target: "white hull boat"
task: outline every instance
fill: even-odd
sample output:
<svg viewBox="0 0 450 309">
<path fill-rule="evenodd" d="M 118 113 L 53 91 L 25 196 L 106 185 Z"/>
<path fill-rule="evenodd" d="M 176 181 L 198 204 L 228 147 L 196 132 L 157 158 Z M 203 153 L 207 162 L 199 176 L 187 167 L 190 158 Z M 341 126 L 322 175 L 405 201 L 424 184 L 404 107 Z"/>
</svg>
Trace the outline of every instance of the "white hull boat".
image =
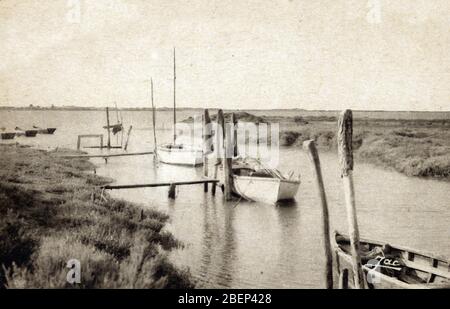
<svg viewBox="0 0 450 309">
<path fill-rule="evenodd" d="M 165 144 L 157 147 L 157 152 L 158 158 L 160 162 L 168 164 L 180 165 L 195 166 L 202 165 L 203 161 L 202 154 L 203 154 L 202 150 L 196 148 L 181 144 L 182 145 Z"/>
<path fill-rule="evenodd" d="M 276 204 L 277 202 L 294 200 L 299 188 L 300 182 L 300 177 L 293 178 L 284 176 L 282 173 L 275 169 L 266 167 L 258 160 L 252 159 L 237 159 L 233 167 L 233 192 L 247 200 L 267 203 L 272 204 Z"/>
<path fill-rule="evenodd" d="M 244 176 L 239 176 L 233 175 L 234 185 L 233 191 L 237 194 L 248 200 L 273 204 L 282 201 L 294 200 L 299 188 L 300 181 L 294 180 L 288 180 L 276 178 Z"/>
</svg>

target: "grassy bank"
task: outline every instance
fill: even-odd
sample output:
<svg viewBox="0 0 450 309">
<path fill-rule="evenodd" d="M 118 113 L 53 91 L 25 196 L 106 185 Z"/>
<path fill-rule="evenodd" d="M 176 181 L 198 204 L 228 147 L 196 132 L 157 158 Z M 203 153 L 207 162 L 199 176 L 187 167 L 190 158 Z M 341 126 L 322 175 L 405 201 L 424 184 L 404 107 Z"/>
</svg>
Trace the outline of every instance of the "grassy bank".
<svg viewBox="0 0 450 309">
<path fill-rule="evenodd" d="M 431 177 L 450 180 L 450 120 L 403 120 L 357 119 L 354 123 L 354 133 L 353 142 L 356 158 L 360 160 L 396 170 L 409 176 Z M 320 148 L 335 151 L 337 144 L 336 139 L 337 121 L 333 119 L 327 120 L 303 119 L 301 124 L 299 120 L 281 121 L 280 144 L 284 146 L 301 146 L 304 140 L 314 139 Z"/>
<path fill-rule="evenodd" d="M 107 196 L 103 199 L 99 190 L 94 186 L 108 183 L 108 179 L 94 175 L 94 166 L 85 159 L 65 159 L 60 157 L 64 150 L 51 153 L 22 146 L 12 146 L 0 145 L 1 158 L 0 163 L 0 249 L 0 286 L 14 288 L 65 288 L 69 287 L 92 288 L 187 288 L 192 286 L 188 272 L 174 267 L 167 259 L 168 251 L 180 245 L 175 238 L 163 229 L 168 217 L 162 213 Z M 70 259 L 78 259 L 81 263 L 81 283 L 73 285 L 66 282 L 67 271 L 66 264 Z"/>
</svg>

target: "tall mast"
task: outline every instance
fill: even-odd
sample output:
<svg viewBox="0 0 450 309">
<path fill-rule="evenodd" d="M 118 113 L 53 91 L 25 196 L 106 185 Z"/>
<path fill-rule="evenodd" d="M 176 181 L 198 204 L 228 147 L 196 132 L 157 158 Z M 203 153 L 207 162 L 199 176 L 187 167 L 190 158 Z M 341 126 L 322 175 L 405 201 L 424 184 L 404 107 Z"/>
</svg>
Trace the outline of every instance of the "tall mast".
<svg viewBox="0 0 450 309">
<path fill-rule="evenodd" d="M 173 117 L 174 123 L 173 142 L 175 146 L 176 136 L 176 63 L 175 52 L 175 48 L 174 46 L 173 55 L 173 70 L 174 68 L 173 77 Z"/>
<path fill-rule="evenodd" d="M 151 78 L 151 99 L 152 107 L 153 125 L 153 129 L 154 145 L 154 149 L 155 159 L 157 155 L 157 148 L 156 131 L 156 121 L 155 110 L 153 92 L 153 81 Z"/>
</svg>

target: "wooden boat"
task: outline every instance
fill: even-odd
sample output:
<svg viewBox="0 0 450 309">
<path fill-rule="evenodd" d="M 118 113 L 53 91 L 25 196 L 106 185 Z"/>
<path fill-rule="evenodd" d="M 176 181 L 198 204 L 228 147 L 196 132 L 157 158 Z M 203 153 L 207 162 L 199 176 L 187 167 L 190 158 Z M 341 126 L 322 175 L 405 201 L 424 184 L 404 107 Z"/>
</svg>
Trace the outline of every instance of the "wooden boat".
<svg viewBox="0 0 450 309">
<path fill-rule="evenodd" d="M 169 164 L 180 165 L 194 166 L 198 166 L 203 164 L 203 160 L 202 156 L 203 154 L 202 150 L 197 148 L 186 145 L 180 144 L 171 144 L 164 144 L 157 147 L 157 152 L 159 161 L 163 163 Z"/>
<path fill-rule="evenodd" d="M 16 132 L 15 131 L 16 136 L 22 136 L 31 137 L 35 137 L 37 135 L 38 131 L 38 130 L 33 129 L 29 130 L 24 130 L 18 127 L 15 128 Z"/>
<path fill-rule="evenodd" d="M 270 169 L 263 167 L 260 168 L 252 167 L 247 164 L 242 165 L 238 163 L 236 166 L 233 166 L 233 192 L 247 200 L 275 204 L 279 202 L 294 200 L 299 188 L 300 182 L 300 178 L 292 179 L 288 178 L 275 169 Z"/>
<path fill-rule="evenodd" d="M 54 133 L 56 130 L 56 128 L 42 128 L 35 126 L 32 127 L 35 129 L 37 129 L 38 133 L 41 134 L 54 134 Z"/>
<path fill-rule="evenodd" d="M 14 138 L 16 135 L 16 133 L 14 132 L 3 132 L 5 133 L 1 133 L 1 139 L 4 140 L 9 140 L 14 139 Z"/>
<path fill-rule="evenodd" d="M 369 240 L 360 240 L 360 251 L 363 269 L 368 287 L 374 289 L 393 288 L 416 289 L 431 288 L 450 288 L 450 259 L 404 247 L 390 245 L 382 242 Z M 339 278 L 345 278 L 348 273 L 348 286 L 353 288 L 352 260 L 350 250 L 350 242 L 348 237 L 335 232 L 332 239 Z"/>
</svg>

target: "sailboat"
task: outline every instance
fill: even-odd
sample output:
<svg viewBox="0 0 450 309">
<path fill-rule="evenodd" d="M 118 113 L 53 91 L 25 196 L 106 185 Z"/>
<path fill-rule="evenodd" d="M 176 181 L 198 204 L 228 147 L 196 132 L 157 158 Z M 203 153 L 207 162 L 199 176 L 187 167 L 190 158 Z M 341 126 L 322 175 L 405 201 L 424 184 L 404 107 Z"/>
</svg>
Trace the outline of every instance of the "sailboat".
<svg viewBox="0 0 450 309">
<path fill-rule="evenodd" d="M 163 144 L 157 147 L 158 158 L 160 162 L 168 164 L 180 165 L 184 165 L 195 166 L 202 165 L 203 161 L 202 156 L 203 156 L 203 152 L 201 148 L 197 146 L 183 143 L 177 143 L 176 128 L 176 64 L 175 49 L 174 47 L 173 60 L 174 69 L 173 82 L 174 95 L 173 98 L 173 118 L 174 122 L 173 133 L 173 142 L 169 143 Z"/>
</svg>

